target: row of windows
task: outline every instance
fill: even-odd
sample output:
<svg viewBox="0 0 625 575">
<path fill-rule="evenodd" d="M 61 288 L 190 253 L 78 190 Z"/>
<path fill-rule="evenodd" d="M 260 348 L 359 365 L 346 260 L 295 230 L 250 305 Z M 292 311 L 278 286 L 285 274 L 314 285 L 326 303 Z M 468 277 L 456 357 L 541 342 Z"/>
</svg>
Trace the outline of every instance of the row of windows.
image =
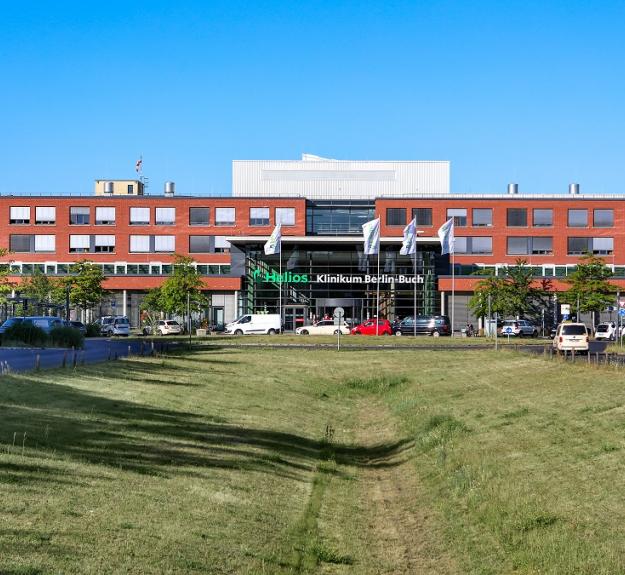
<svg viewBox="0 0 625 575">
<path fill-rule="evenodd" d="M 553 255 L 553 237 L 520 237 L 507 237 L 506 254 L 511 255 Z M 603 237 L 596 238 L 590 237 L 568 237 L 567 242 L 567 255 L 582 255 L 586 253 L 597 255 L 612 255 L 614 247 L 613 238 Z M 455 237 L 455 253 L 460 254 L 492 254 L 492 237 L 460 237 Z"/>
<path fill-rule="evenodd" d="M 214 226 L 234 226 L 236 219 L 236 208 L 220 207 L 214 209 Z M 89 225 L 92 221 L 91 207 L 70 207 L 69 218 L 69 225 Z M 37 206 L 35 210 L 34 224 L 39 225 L 56 225 L 56 207 L 44 206 Z M 150 225 L 152 221 L 150 207 L 129 207 L 129 219 L 130 225 Z M 176 225 L 176 207 L 156 207 L 154 211 L 154 225 Z M 270 208 L 262 207 L 249 208 L 249 226 L 270 226 Z M 96 206 L 94 216 L 96 225 L 114 225 L 116 221 L 116 207 Z M 10 210 L 10 224 L 21 225 L 27 225 L 31 223 L 31 207 L 12 206 Z M 210 225 L 210 208 L 197 208 L 189 208 L 189 225 Z M 274 208 L 274 221 L 285 226 L 295 226 L 295 208 Z"/>
<path fill-rule="evenodd" d="M 493 208 L 473 208 L 471 212 L 472 227 L 493 227 Z M 614 209 L 593 209 L 592 214 L 592 227 L 606 228 L 614 226 Z M 507 227 L 528 227 L 528 208 L 507 208 Z M 567 222 L 569 227 L 577 227 L 584 228 L 589 226 L 589 209 L 568 209 Z M 553 209 L 531 209 L 532 227 L 553 227 Z M 390 226 L 406 226 L 406 208 L 387 208 L 386 215 L 386 223 Z M 454 222 L 457 227 L 468 227 L 468 210 L 463 208 L 449 208 L 446 212 L 447 219 L 454 218 Z M 412 218 L 416 219 L 416 226 L 432 226 L 432 208 L 414 208 L 412 212 Z"/>
<path fill-rule="evenodd" d="M 10 234 L 9 248 L 12 253 L 54 253 L 56 249 L 56 235 L 25 234 Z M 114 253 L 116 245 L 116 235 L 69 235 L 69 253 Z M 172 235 L 129 235 L 129 253 L 172 253 L 176 251 L 176 238 Z M 191 235 L 189 239 L 188 253 L 210 253 L 229 252 L 230 244 L 224 236 L 209 236 Z"/>
<path fill-rule="evenodd" d="M 93 264 L 102 268 L 105 276 L 139 275 L 164 276 L 171 275 L 174 267 L 172 264 L 150 263 L 137 264 L 120 262 L 103 264 Z M 72 263 L 11 263 L 10 268 L 11 273 L 17 275 L 31 275 L 35 273 L 42 273 L 47 275 L 62 276 L 70 274 Z M 193 265 L 201 275 L 229 275 L 232 267 L 228 264 L 198 264 Z M 8 264 L 0 265 L 0 269 Z"/>
</svg>

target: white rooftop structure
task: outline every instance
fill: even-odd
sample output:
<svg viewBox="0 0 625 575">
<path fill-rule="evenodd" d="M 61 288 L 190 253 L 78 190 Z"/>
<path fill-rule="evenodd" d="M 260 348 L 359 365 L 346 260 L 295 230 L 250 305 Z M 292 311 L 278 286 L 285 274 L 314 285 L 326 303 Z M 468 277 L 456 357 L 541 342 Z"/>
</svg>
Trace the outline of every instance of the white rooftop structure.
<svg viewBox="0 0 625 575">
<path fill-rule="evenodd" d="M 431 195 L 450 194 L 450 163 L 446 161 L 358 161 L 329 159 L 304 153 L 301 160 L 233 160 L 233 197 L 304 197 L 308 199 L 338 200 L 345 199 L 371 199 L 381 197 L 407 197 L 426 194 Z"/>
</svg>

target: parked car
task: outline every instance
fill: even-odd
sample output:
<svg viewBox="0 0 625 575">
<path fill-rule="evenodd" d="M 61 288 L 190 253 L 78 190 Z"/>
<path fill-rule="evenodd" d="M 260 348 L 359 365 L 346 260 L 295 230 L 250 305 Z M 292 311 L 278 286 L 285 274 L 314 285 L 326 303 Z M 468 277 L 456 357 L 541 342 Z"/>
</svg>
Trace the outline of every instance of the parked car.
<svg viewBox="0 0 625 575">
<path fill-rule="evenodd" d="M 281 332 L 281 318 L 279 314 L 245 314 L 233 322 L 226 325 L 225 329 L 225 333 L 229 335 L 262 334 L 274 335 Z"/>
<path fill-rule="evenodd" d="M 448 316 L 432 315 L 430 316 L 416 316 L 416 318 L 409 316 L 399 322 L 394 324 L 393 331 L 396 336 L 408 335 L 419 334 L 424 334 L 436 337 L 451 335 L 451 326 Z"/>
<path fill-rule="evenodd" d="M 601 323 L 596 327 L 595 334 L 595 340 L 609 340 L 611 341 L 616 339 L 617 329 L 616 325 L 610 321 L 605 323 Z"/>
<path fill-rule="evenodd" d="M 351 329 L 351 335 L 392 335 L 393 333 L 392 326 L 389 320 L 383 319 L 372 319 L 364 322 Z"/>
<path fill-rule="evenodd" d="M 336 326 L 333 320 L 321 320 L 314 324 L 297 328 L 294 332 L 298 335 L 329 335 L 336 334 L 340 330 L 341 334 L 350 335 L 350 328 L 347 322 L 343 322 L 341 326 Z"/>
<path fill-rule="evenodd" d="M 78 321 L 71 321 L 67 322 L 63 322 L 68 324 L 68 327 L 71 327 L 78 330 L 82 335 L 86 335 L 87 329 L 85 325 L 82 322 Z"/>
<path fill-rule="evenodd" d="M 526 320 L 518 319 L 520 320 L 505 320 L 501 327 L 501 335 L 522 337 L 526 336 L 531 337 L 538 337 L 538 328 L 530 322 Z"/>
<path fill-rule="evenodd" d="M 48 334 L 53 328 L 63 326 L 63 320 L 60 318 L 52 316 L 25 316 L 23 317 L 13 317 L 6 320 L 0 327 L 0 333 L 2 333 L 8 328 L 19 323 L 31 324 L 42 329 Z"/>
<path fill-rule="evenodd" d="M 112 318 L 112 321 L 108 321 L 102 325 L 102 334 L 108 337 L 117 336 L 129 336 L 130 332 L 130 326 L 128 318 L 124 316 L 116 316 Z"/>
<path fill-rule="evenodd" d="M 100 331 L 101 335 L 107 335 L 108 331 L 107 327 L 113 322 L 116 316 L 103 316 L 94 322 L 95 325 L 99 326 Z"/>
<path fill-rule="evenodd" d="M 183 333 L 183 328 L 180 323 L 174 320 L 158 320 L 156 327 L 156 333 L 159 335 L 177 335 Z"/>
<path fill-rule="evenodd" d="M 589 337 L 586 325 L 582 323 L 562 323 L 557 327 L 556 336 L 553 341 L 553 348 L 559 352 L 566 351 L 587 352 L 589 348 Z"/>
</svg>

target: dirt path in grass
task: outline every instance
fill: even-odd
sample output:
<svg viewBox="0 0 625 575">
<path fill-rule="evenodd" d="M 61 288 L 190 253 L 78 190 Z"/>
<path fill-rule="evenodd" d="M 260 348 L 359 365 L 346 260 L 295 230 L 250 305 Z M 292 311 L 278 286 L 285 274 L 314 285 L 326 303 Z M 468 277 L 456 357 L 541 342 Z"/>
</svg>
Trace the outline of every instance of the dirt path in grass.
<svg viewBox="0 0 625 575">
<path fill-rule="evenodd" d="M 415 471 L 414 462 L 410 459 L 411 445 L 407 444 L 404 449 L 391 458 L 375 461 L 363 468 L 360 479 L 362 508 L 367 510 L 369 528 L 370 554 L 380 568 L 380 573 L 407 574 L 453 574 L 461 572 L 455 562 L 445 550 L 437 517 L 423 504 L 422 489 Z M 393 418 L 384 405 L 370 399 L 364 401 L 359 411 L 359 424 L 356 437 L 360 445 L 371 445 L 396 442 L 402 435 L 393 424 Z"/>
</svg>

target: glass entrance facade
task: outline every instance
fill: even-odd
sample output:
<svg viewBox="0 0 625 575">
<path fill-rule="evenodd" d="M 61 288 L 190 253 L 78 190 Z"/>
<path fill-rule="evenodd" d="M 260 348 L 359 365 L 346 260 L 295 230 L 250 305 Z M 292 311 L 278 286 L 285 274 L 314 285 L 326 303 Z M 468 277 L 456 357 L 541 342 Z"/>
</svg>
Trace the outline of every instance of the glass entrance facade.
<svg viewBox="0 0 625 575">
<path fill-rule="evenodd" d="M 245 272 L 240 303 L 240 313 L 278 313 L 281 291 L 285 328 L 293 329 L 332 314 L 337 306 L 345 310 L 344 317 L 351 322 L 361 322 L 376 315 L 377 289 L 379 283 L 380 299 L 380 316 L 391 320 L 413 314 L 415 296 L 417 314 L 436 314 L 440 308 L 440 300 L 436 289 L 437 267 L 443 265 L 443 273 L 447 271 L 448 259 L 437 256 L 434 249 L 419 248 L 415 262 L 414 256 L 399 255 L 400 244 L 381 246 L 379 273 L 377 255 L 363 255 L 361 242 L 332 244 L 330 239 L 327 244 L 282 245 L 282 273 L 280 274 L 280 255 L 265 256 L 262 244 L 248 244 L 240 247 L 245 260 Z"/>
</svg>

